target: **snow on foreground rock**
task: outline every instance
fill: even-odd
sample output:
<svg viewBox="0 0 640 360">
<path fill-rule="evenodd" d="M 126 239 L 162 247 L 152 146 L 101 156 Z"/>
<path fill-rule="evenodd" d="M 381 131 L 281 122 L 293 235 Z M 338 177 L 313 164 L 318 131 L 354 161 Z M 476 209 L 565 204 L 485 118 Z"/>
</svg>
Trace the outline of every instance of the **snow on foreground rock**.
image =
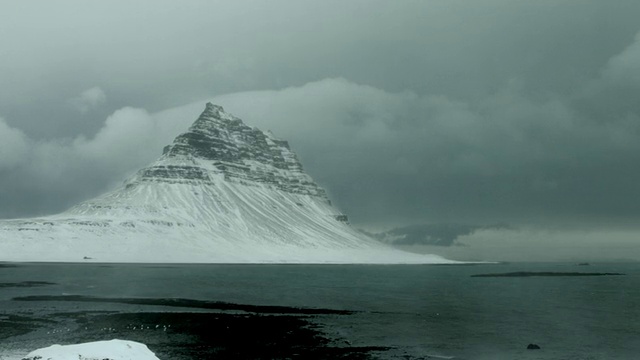
<svg viewBox="0 0 640 360">
<path fill-rule="evenodd" d="M 0 261 L 17 261 L 191 263 L 451 263 L 436 255 L 420 255 L 397 250 L 376 241 L 349 226 L 347 216 L 333 207 L 324 190 L 307 174 L 286 141 L 275 138 L 271 133 L 250 127 L 218 106 L 209 103 L 201 115 L 186 132 L 176 137 L 173 143 L 165 148 L 162 157 L 129 179 L 118 189 L 75 206 L 63 213 L 40 218 L 0 221 Z"/>
<path fill-rule="evenodd" d="M 109 341 L 103 341 L 66 346 L 56 345 L 34 351 L 28 354 L 23 360 L 37 360 L 41 359 L 52 360 L 155 360 L 159 360 L 154 353 L 150 351 L 146 345 L 132 341 L 120 340 L 111 340 Z"/>
</svg>

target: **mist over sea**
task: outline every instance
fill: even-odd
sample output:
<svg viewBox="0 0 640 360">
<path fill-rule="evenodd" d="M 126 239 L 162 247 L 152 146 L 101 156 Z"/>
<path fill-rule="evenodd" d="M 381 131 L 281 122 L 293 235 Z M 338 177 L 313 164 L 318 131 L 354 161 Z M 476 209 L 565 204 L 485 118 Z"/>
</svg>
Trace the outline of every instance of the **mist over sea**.
<svg viewBox="0 0 640 360">
<path fill-rule="evenodd" d="M 459 359 L 636 359 L 640 349 L 640 263 L 595 263 L 585 267 L 572 263 L 512 263 L 444 266 L 414 265 L 143 265 L 121 264 L 0 264 L 0 359 L 18 359 L 34 349 L 58 343 L 65 344 L 118 338 L 144 342 L 161 359 L 190 359 L 199 351 L 202 356 L 257 358 L 261 355 L 272 358 L 424 359 L 435 357 Z M 596 273 L 623 273 L 615 276 L 472 277 L 472 275 L 511 272 Z M 539 345 L 541 350 L 526 350 L 530 343 Z"/>
</svg>

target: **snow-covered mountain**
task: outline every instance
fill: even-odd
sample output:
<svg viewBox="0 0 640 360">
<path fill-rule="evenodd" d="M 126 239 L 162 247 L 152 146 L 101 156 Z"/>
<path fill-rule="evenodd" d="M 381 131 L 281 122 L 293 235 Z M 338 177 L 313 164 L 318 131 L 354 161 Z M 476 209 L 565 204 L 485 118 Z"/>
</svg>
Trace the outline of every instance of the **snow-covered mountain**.
<svg viewBox="0 0 640 360">
<path fill-rule="evenodd" d="M 449 261 L 437 256 L 413 254 L 396 250 L 373 240 L 348 226 L 347 217 L 332 206 L 325 192 L 305 172 L 287 142 L 245 124 L 239 119 L 225 112 L 222 107 L 208 103 L 204 111 L 187 132 L 179 135 L 158 160 L 140 171 L 116 190 L 75 206 L 64 213 L 40 218 L 0 221 L 0 261 L 86 261 L 119 262 L 277 263 L 445 263 Z"/>
</svg>

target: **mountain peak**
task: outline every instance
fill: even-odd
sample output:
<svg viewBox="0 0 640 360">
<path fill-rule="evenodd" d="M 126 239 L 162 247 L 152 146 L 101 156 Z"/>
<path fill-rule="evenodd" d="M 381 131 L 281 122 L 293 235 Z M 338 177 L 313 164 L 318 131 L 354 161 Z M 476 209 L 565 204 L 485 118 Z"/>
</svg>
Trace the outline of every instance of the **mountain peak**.
<svg viewBox="0 0 640 360">
<path fill-rule="evenodd" d="M 214 104 L 210 102 L 207 102 L 205 108 L 203 112 L 200 116 L 200 118 L 209 118 L 220 119 L 227 118 L 229 117 L 222 106 Z"/>
<path fill-rule="evenodd" d="M 224 111 L 223 107 L 219 105 L 215 104 L 214 104 L 211 102 L 207 102 L 205 106 L 205 110 L 208 110 L 215 109 L 220 111 Z"/>
<path fill-rule="evenodd" d="M 224 181 L 253 185 L 265 186 L 288 192 L 317 196 L 327 200 L 325 191 L 313 182 L 310 176 L 305 173 L 296 155 L 290 148 L 288 142 L 277 138 L 270 132 L 264 132 L 254 127 L 247 126 L 242 120 L 224 111 L 222 106 L 207 103 L 205 109 L 188 131 L 176 137 L 173 143 L 165 148 L 161 159 L 149 168 L 143 170 L 143 179 L 150 178 L 154 181 L 190 181 L 201 180 L 212 181 L 214 175 L 223 175 Z M 168 166 L 173 170 L 168 172 Z"/>
</svg>

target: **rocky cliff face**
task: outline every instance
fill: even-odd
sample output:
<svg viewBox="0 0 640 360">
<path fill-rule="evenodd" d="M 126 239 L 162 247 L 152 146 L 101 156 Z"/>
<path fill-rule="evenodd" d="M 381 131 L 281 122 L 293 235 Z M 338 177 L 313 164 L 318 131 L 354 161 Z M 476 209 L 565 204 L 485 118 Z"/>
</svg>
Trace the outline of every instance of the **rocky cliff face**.
<svg viewBox="0 0 640 360">
<path fill-rule="evenodd" d="M 221 106 L 208 103 L 204 111 L 187 132 L 178 136 L 172 145 L 165 147 L 162 158 L 154 165 L 141 171 L 138 181 L 183 182 L 211 182 L 210 172 L 223 175 L 225 181 L 251 186 L 262 184 L 285 192 L 315 196 L 327 200 L 325 191 L 313 182 L 312 178 L 303 172 L 302 166 L 286 141 L 275 138 L 271 133 L 247 126 L 239 119 L 225 112 Z M 198 166 L 198 160 L 208 162 L 207 166 Z"/>
</svg>

